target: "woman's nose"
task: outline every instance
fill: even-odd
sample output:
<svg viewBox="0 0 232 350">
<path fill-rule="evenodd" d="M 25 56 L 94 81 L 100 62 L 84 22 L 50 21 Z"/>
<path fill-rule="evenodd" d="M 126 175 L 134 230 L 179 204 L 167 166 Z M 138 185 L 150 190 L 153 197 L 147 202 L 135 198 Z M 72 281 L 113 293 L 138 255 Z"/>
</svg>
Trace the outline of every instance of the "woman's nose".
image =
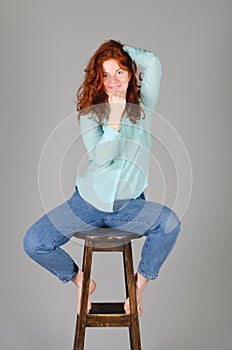
<svg viewBox="0 0 232 350">
<path fill-rule="evenodd" d="M 109 79 L 110 83 L 115 82 L 117 79 L 115 75 L 113 75 L 109 77 Z"/>
</svg>

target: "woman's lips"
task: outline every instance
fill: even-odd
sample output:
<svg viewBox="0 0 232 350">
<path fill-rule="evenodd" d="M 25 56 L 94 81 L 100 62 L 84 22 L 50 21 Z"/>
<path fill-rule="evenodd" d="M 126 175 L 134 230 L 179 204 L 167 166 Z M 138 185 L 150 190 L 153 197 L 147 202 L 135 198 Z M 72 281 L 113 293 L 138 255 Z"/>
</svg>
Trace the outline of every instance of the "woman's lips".
<svg viewBox="0 0 232 350">
<path fill-rule="evenodd" d="M 116 85 L 118 86 L 109 87 L 108 89 L 111 91 L 116 91 L 120 89 L 121 87 L 121 85 Z"/>
</svg>

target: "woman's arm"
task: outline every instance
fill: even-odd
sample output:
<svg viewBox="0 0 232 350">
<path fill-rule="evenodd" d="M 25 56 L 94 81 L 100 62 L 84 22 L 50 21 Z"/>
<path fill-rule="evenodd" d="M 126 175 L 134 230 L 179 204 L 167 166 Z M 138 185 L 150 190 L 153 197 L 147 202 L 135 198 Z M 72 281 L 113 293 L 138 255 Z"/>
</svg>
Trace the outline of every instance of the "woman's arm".
<svg viewBox="0 0 232 350">
<path fill-rule="evenodd" d="M 90 117 L 86 115 L 80 117 L 80 123 L 82 138 L 89 155 L 89 161 L 94 163 L 99 166 L 104 166 L 113 162 L 115 158 L 120 155 L 120 142 L 121 134 L 110 126 L 106 125 L 100 126 L 96 119 Z"/>
<path fill-rule="evenodd" d="M 159 94 L 161 77 L 162 77 L 162 65 L 158 56 L 154 53 L 150 51 L 130 46 L 124 45 L 123 48 L 129 55 L 134 62 L 138 65 L 142 67 L 144 73 L 141 88 L 141 99 L 144 106 L 154 111 L 156 106 Z"/>
</svg>

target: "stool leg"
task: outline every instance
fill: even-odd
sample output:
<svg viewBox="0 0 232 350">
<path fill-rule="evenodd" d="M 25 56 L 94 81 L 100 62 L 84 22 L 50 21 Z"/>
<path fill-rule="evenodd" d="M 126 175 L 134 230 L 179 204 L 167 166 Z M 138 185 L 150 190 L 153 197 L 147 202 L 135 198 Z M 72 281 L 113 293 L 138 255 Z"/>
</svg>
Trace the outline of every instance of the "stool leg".
<svg viewBox="0 0 232 350">
<path fill-rule="evenodd" d="M 125 251 L 123 248 L 123 254 L 124 270 L 125 285 L 126 295 L 126 300 L 129 296 L 128 289 L 127 276 L 125 255 Z M 130 342 L 130 346 L 132 350 L 133 348 L 133 343 L 132 336 L 131 327 L 129 327 L 129 332 Z"/>
<path fill-rule="evenodd" d="M 123 256 L 124 266 L 125 280 L 127 297 L 129 297 L 130 306 L 131 326 L 129 327 L 130 335 L 130 344 L 131 350 L 141 350 L 141 345 L 139 325 L 137 306 L 136 289 L 134 274 L 133 262 L 132 255 L 131 242 L 128 243 L 124 245 Z"/>
<path fill-rule="evenodd" d="M 86 327 L 87 309 L 88 303 L 89 289 L 91 270 L 92 259 L 93 247 L 93 242 L 91 241 L 86 241 L 85 244 L 83 258 L 82 271 L 83 269 L 83 277 L 82 292 L 80 312 L 79 317 L 77 314 L 76 327 L 74 341 L 74 345 L 73 350 L 83 350 L 84 348 L 85 334 Z"/>
</svg>

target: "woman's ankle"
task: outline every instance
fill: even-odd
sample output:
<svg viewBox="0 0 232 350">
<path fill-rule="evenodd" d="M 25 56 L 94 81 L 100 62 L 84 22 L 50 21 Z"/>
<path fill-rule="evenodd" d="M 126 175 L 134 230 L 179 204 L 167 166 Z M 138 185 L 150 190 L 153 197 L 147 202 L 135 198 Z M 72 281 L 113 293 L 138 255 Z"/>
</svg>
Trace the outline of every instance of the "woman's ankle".
<svg viewBox="0 0 232 350">
<path fill-rule="evenodd" d="M 138 272 L 135 274 L 137 275 L 136 278 L 136 285 L 139 290 L 143 292 L 145 288 L 149 281 L 149 280 L 150 279 L 146 278 Z"/>
<path fill-rule="evenodd" d="M 77 287 L 80 287 L 82 284 L 83 274 L 82 270 L 79 269 L 78 272 L 71 280 Z"/>
</svg>

